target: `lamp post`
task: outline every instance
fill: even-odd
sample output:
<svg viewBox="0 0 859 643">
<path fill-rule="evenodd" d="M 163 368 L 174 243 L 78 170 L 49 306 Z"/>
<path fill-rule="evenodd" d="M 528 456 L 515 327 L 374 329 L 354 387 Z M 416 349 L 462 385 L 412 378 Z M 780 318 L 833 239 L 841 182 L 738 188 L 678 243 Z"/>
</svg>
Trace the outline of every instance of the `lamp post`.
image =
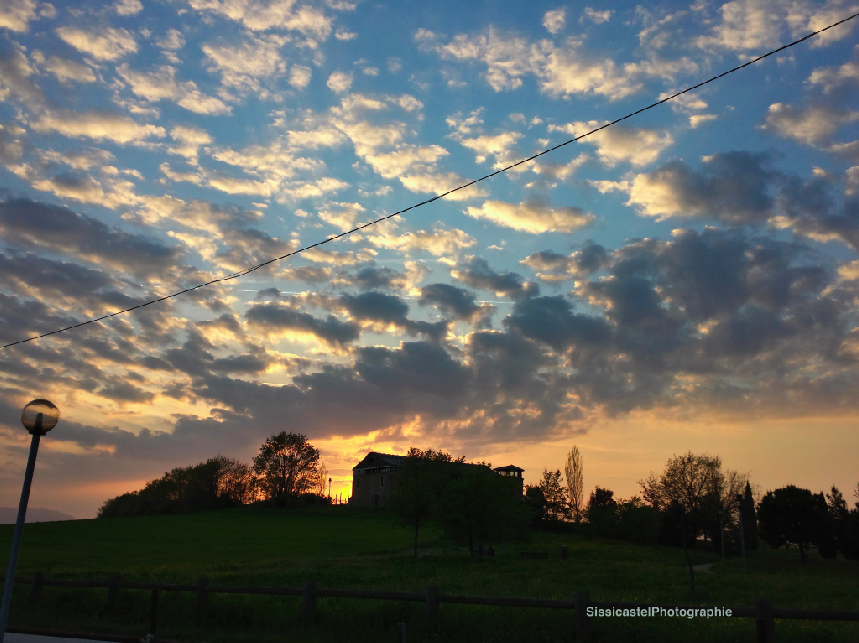
<svg viewBox="0 0 859 643">
<path fill-rule="evenodd" d="M 56 424 L 60 415 L 58 408 L 48 400 L 42 399 L 37 399 L 32 401 L 24 407 L 21 417 L 22 424 L 32 435 L 30 450 L 14 533 L 6 575 L 2 601 L 0 609 L 0 643 L 3 643 L 14 584 L 14 577 L 20 543 L 35 465 L 36 458 L 41 436 L 46 435 Z"/>
<path fill-rule="evenodd" d="M 332 479 L 330 476 L 328 480 L 329 485 L 328 494 L 329 501 L 330 501 L 331 495 L 331 487 Z"/>
</svg>

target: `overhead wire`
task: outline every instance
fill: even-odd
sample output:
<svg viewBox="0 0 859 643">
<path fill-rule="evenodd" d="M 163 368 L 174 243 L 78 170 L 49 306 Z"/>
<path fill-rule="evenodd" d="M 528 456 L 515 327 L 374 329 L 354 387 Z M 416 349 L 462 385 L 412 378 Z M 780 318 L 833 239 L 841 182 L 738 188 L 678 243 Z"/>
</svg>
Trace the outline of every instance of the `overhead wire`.
<svg viewBox="0 0 859 643">
<path fill-rule="evenodd" d="M 455 192 L 465 189 L 480 182 L 547 154 L 655 107 L 776 54 L 857 17 L 859 13 L 854 13 L 848 17 L 819 30 L 812 32 L 801 38 L 748 61 L 731 69 L 624 116 L 517 162 L 482 177 L 459 186 L 439 195 L 336 235 L 330 236 L 324 240 L 288 253 L 229 276 L 217 279 L 135 306 L 44 334 L 4 345 L 2 349 L 63 332 L 154 304 L 215 283 L 224 282 L 243 276 L 272 263 L 325 244 L 435 201 Z"/>
</svg>

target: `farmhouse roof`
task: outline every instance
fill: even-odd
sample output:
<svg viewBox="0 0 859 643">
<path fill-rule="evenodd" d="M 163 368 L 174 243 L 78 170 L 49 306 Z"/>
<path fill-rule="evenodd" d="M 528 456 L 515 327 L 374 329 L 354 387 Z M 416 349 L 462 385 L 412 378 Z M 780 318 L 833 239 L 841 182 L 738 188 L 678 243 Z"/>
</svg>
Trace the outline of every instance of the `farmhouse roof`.
<svg viewBox="0 0 859 643">
<path fill-rule="evenodd" d="M 370 451 L 360 463 L 352 469 L 360 469 L 375 468 L 389 466 L 401 466 L 405 456 L 386 454 Z"/>
</svg>

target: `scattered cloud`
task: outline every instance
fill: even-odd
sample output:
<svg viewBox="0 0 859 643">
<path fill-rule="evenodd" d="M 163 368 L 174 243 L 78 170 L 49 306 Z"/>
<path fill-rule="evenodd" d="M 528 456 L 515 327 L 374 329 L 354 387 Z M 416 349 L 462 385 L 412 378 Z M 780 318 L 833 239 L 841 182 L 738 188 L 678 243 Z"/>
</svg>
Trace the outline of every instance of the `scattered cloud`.
<svg viewBox="0 0 859 643">
<path fill-rule="evenodd" d="M 566 10 L 564 9 L 548 10 L 544 15 L 543 22 L 543 26 L 552 34 L 557 34 L 564 28 L 566 19 Z"/>
<path fill-rule="evenodd" d="M 595 216 L 575 207 L 554 207 L 538 202 L 523 202 L 519 204 L 515 204 L 498 201 L 488 201 L 479 207 L 469 207 L 466 212 L 470 217 L 487 219 L 499 225 L 534 234 L 546 232 L 569 232 L 587 226 L 595 220 Z"/>
<path fill-rule="evenodd" d="M 138 47 L 131 33 L 124 29 L 110 27 L 98 30 L 97 35 L 91 31 L 84 30 L 68 26 L 62 26 L 56 30 L 61 39 L 82 53 L 88 54 L 99 60 L 114 61 L 136 52 Z"/>
<path fill-rule="evenodd" d="M 342 93 L 349 90 L 352 84 L 353 80 L 351 72 L 347 74 L 343 72 L 334 72 L 328 77 L 327 86 L 334 91 L 338 93 Z"/>
</svg>

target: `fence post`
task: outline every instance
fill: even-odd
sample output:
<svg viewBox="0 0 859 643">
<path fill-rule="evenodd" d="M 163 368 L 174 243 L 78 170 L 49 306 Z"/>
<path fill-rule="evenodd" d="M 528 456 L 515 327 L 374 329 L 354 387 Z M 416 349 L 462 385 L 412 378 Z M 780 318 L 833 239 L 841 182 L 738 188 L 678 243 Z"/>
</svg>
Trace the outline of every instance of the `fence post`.
<svg viewBox="0 0 859 643">
<path fill-rule="evenodd" d="M 39 597 L 42 579 L 42 573 L 37 571 L 33 573 L 29 595 L 30 601 L 36 601 Z"/>
<path fill-rule="evenodd" d="M 202 577 L 198 577 L 196 595 L 196 617 L 198 624 L 203 624 L 205 620 L 206 605 L 207 599 L 207 589 L 209 582 L 208 578 L 200 576 Z"/>
<path fill-rule="evenodd" d="M 150 615 L 149 633 L 152 638 L 156 638 L 157 630 L 158 599 L 159 591 L 157 588 L 151 590 Z"/>
<path fill-rule="evenodd" d="M 108 596 L 107 604 L 109 609 L 115 607 L 116 599 L 118 591 L 118 585 L 121 577 L 117 574 L 112 574 L 109 579 Z"/>
<path fill-rule="evenodd" d="M 406 643 L 406 623 L 397 623 L 396 626 L 396 633 L 397 637 L 396 639 L 397 643 Z"/>
<path fill-rule="evenodd" d="M 589 593 L 586 591 L 579 591 L 574 593 L 575 611 L 577 631 L 579 640 L 588 643 L 590 640 L 590 633 L 589 622 L 587 613 L 587 609 L 589 602 Z"/>
<path fill-rule="evenodd" d="M 307 627 L 313 624 L 315 617 L 315 593 L 316 585 L 315 581 L 310 580 L 304 582 L 301 606 L 301 618 L 302 626 Z"/>
<path fill-rule="evenodd" d="M 426 586 L 426 605 L 425 609 L 427 625 L 430 630 L 435 630 L 438 626 L 438 586 Z"/>
<path fill-rule="evenodd" d="M 772 614 L 772 602 L 767 598 L 755 598 L 755 606 L 756 614 L 755 618 L 756 624 L 757 643 L 774 643 L 775 639 L 774 628 L 774 620 Z"/>
</svg>

